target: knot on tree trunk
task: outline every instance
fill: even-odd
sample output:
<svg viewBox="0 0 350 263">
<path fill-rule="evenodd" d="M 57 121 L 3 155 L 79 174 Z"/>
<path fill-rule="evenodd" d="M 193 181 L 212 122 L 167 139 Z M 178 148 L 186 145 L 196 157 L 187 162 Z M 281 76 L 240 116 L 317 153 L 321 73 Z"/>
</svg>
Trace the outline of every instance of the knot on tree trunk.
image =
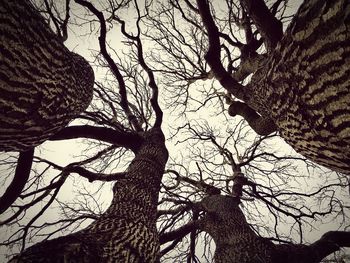
<svg viewBox="0 0 350 263">
<path fill-rule="evenodd" d="M 243 102 L 237 101 L 233 101 L 229 107 L 228 111 L 229 115 L 235 117 L 233 116 L 239 115 L 243 117 L 248 123 L 250 126 L 257 134 L 262 135 L 267 135 L 277 130 L 277 128 L 273 121 L 269 118 L 265 118 L 259 115 L 255 110 L 245 103 Z"/>
</svg>

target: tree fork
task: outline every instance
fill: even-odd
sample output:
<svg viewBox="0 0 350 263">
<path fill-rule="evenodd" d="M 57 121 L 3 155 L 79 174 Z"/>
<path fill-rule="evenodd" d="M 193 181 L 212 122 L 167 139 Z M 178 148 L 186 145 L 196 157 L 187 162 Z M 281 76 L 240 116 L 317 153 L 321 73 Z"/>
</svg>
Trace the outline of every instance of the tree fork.
<svg viewBox="0 0 350 263">
<path fill-rule="evenodd" d="M 274 51 L 270 52 L 266 60 L 253 75 L 250 83 L 245 86 L 240 85 L 236 80 L 225 71 L 220 60 L 220 42 L 219 33 L 210 12 L 208 3 L 203 0 L 197 0 L 198 8 L 204 25 L 208 33 L 209 43 L 209 49 L 205 57 L 215 76 L 224 88 L 235 97 L 243 101 L 265 119 L 271 119 L 279 130 L 280 134 L 295 150 L 311 160 L 335 171 L 350 174 L 350 48 L 350 2 L 345 0 L 329 1 L 318 0 L 305 1 L 301 6 L 290 25 L 277 45 Z M 265 31 L 263 35 L 267 38 L 272 34 Z M 265 40 L 265 42 L 272 43 L 276 40 Z M 260 24 L 263 31 L 264 26 Z"/>
<path fill-rule="evenodd" d="M 350 170 L 350 58 L 350 1 L 339 0 L 335 1 L 323 1 L 315 0 L 304 2 L 265 66 L 255 73 L 250 84 L 246 87 L 252 98 L 247 104 L 256 110 L 262 115 L 270 118 L 274 121 L 282 137 L 298 152 L 312 160 L 336 171 L 349 174 Z"/>
<path fill-rule="evenodd" d="M 160 128 L 155 128 L 144 133 L 141 145 L 125 174 L 125 178 L 116 182 L 113 189 L 114 196 L 111 204 L 104 214 L 86 228 L 70 235 L 39 243 L 29 248 L 9 262 L 62 262 L 66 260 L 72 262 L 155 262 L 159 255 L 159 239 L 156 227 L 158 197 L 161 180 L 168 157 L 164 136 Z"/>
</svg>

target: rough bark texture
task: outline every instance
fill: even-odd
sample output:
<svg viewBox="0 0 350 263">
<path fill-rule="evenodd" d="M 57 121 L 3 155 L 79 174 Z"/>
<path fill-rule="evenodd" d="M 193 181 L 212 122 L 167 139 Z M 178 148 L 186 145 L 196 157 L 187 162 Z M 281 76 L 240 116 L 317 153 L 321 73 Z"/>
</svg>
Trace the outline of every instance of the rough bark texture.
<svg viewBox="0 0 350 263">
<path fill-rule="evenodd" d="M 297 151 L 313 161 L 340 172 L 350 173 L 350 50 L 350 2 L 346 0 L 313 0 L 306 1 L 301 7 L 273 53 L 271 53 L 266 65 L 255 73 L 251 83 L 246 89 L 250 97 L 247 103 L 262 115 L 271 118 L 277 126 L 282 137 Z"/>
<path fill-rule="evenodd" d="M 233 101 L 230 105 L 229 109 L 228 110 L 229 115 L 234 116 L 239 115 L 243 116 L 250 126 L 257 134 L 262 135 L 267 135 L 277 130 L 277 128 L 273 121 L 269 118 L 264 118 L 258 114 L 257 114 L 255 110 L 250 107 L 246 104 L 242 102 L 238 101 Z"/>
<path fill-rule="evenodd" d="M 29 248 L 21 255 L 9 262 L 108 262 L 155 262 L 158 256 L 159 244 L 156 222 L 157 206 L 161 180 L 168 156 L 164 136 L 159 128 L 145 133 L 143 142 L 134 159 L 128 168 L 125 179 L 119 180 L 114 187 L 114 197 L 110 206 L 104 214 L 97 220 L 85 229 L 77 233 L 37 244 Z"/>
<path fill-rule="evenodd" d="M 260 237 L 251 229 L 238 205 L 239 205 L 239 199 L 228 196 L 216 195 L 203 198 L 202 204 L 204 209 L 207 213 L 200 227 L 204 231 L 210 234 L 216 245 L 216 249 L 214 257 L 215 263 L 268 263 L 273 262 L 272 259 L 274 245 L 269 241 Z"/>
<path fill-rule="evenodd" d="M 207 32 L 209 47 L 205 57 L 215 77 L 227 91 L 260 114 L 261 119 L 250 117 L 250 121 L 260 122 L 254 124 L 264 126 L 259 130 L 264 132 L 265 127 L 276 125 L 281 135 L 294 149 L 308 158 L 333 170 L 350 174 L 350 77 L 350 2 L 346 0 L 310 0 L 304 2 L 286 31 L 274 50 L 270 48 L 276 43 L 275 39 L 264 39 L 264 43 L 268 48 L 265 61 L 259 64 L 259 69 L 254 73 L 250 84 L 243 86 L 224 69 L 220 58 L 221 50 L 219 30 L 214 21 L 207 0 L 197 0 L 198 9 Z M 251 6 L 252 0 L 242 0 L 251 18 L 264 38 L 271 38 L 275 30 L 269 28 L 268 23 L 263 22 L 265 16 Z M 274 23 L 273 27 L 278 28 L 278 24 Z"/>
<path fill-rule="evenodd" d="M 202 200 L 201 205 L 206 214 L 199 225 L 200 229 L 210 234 L 216 245 L 216 249 L 214 257 L 215 263 L 311 263 L 317 263 L 327 256 L 338 250 L 342 247 L 350 247 L 350 232 L 336 231 L 330 231 L 323 235 L 319 240 L 314 243 L 309 245 L 297 244 L 275 244 L 265 238 L 260 237 L 253 231 L 239 207 L 239 198 L 235 197 L 218 195 L 213 195 L 207 197 Z"/>
<path fill-rule="evenodd" d="M 94 81 L 93 70 L 85 59 L 78 55 L 69 51 L 63 44 L 62 40 L 52 31 L 41 16 L 28 1 L 7 0 L 9 1 L 0 1 L 0 151 L 24 151 L 42 143 L 65 126 L 88 106 L 92 98 L 92 92 Z"/>
</svg>

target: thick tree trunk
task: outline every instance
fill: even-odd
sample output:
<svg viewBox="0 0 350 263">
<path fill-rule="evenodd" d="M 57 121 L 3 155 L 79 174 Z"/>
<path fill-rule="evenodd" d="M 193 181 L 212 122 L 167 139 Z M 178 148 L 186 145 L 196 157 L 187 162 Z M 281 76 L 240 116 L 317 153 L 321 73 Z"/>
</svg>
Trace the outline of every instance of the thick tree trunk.
<svg viewBox="0 0 350 263">
<path fill-rule="evenodd" d="M 92 98 L 94 79 L 93 70 L 85 59 L 78 55 L 69 51 L 63 44 L 62 40 L 50 29 L 38 12 L 28 1 L 6 0 L 8 1 L 0 1 L 0 151 L 24 151 L 42 143 L 65 126 L 88 106 Z"/>
<path fill-rule="evenodd" d="M 158 128 L 145 134 L 143 142 L 134 159 L 128 168 L 125 179 L 119 180 L 114 187 L 114 197 L 110 206 L 102 216 L 85 229 L 71 235 L 40 243 L 29 248 L 21 255 L 9 262 L 133 262 L 155 262 L 158 256 L 159 244 L 156 222 L 157 206 L 161 180 L 168 157 L 164 136 Z"/>
<path fill-rule="evenodd" d="M 239 108 L 239 103 L 233 102 L 229 109 L 230 115 L 241 114 L 259 134 L 266 134 L 277 128 L 282 136 L 294 149 L 308 158 L 333 170 L 350 174 L 350 55 L 350 2 L 346 0 L 309 0 L 304 2 L 282 38 L 273 51 L 276 39 L 270 36 L 276 31 L 270 27 L 279 28 L 277 23 L 264 23 L 267 9 L 262 14 L 257 9 L 252 7 L 252 0 L 242 0 L 251 18 L 266 39 L 263 40 L 268 48 L 265 61 L 261 63 L 252 77 L 251 83 L 245 86 L 241 85 L 223 66 L 220 57 L 221 49 L 219 32 L 211 14 L 207 0 L 197 0 L 198 9 L 207 32 L 209 41 L 209 48 L 205 57 L 213 72 L 215 77 L 227 91 L 247 104 L 248 111 Z M 253 109 L 260 114 L 251 114 Z"/>
<path fill-rule="evenodd" d="M 260 237 L 251 229 L 238 205 L 239 205 L 239 199 L 228 196 L 215 195 L 204 198 L 202 202 L 203 210 L 207 212 L 206 216 L 200 226 L 200 229 L 210 234 L 216 245 L 216 249 L 214 257 L 215 263 L 271 263 L 274 249 L 274 245 L 269 241 Z"/>
<path fill-rule="evenodd" d="M 313 0 L 307 1 L 302 5 L 288 29 L 265 65 L 253 75 L 251 84 L 245 88 L 250 97 L 246 102 L 263 116 L 271 118 L 278 128 L 282 137 L 298 152 L 310 159 L 334 170 L 350 174 L 350 18 L 350 2 L 346 0 Z"/>
<path fill-rule="evenodd" d="M 216 245 L 216 249 L 214 257 L 215 263 L 311 263 L 319 263 L 322 259 L 343 247 L 350 247 L 350 232 L 334 231 L 328 232 L 322 236 L 319 240 L 310 245 L 292 244 L 285 244 L 281 245 L 273 243 L 267 239 L 259 236 L 253 231 L 239 207 L 239 198 L 229 196 L 215 195 L 206 197 L 202 200 L 201 205 L 206 214 L 199 225 L 200 229 L 210 234 Z"/>
</svg>

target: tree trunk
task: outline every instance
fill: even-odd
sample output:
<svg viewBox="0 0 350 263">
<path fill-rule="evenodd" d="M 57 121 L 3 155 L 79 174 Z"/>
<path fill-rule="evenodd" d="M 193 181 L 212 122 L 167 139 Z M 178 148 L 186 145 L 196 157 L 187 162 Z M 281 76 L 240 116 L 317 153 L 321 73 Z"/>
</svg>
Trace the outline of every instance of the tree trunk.
<svg viewBox="0 0 350 263">
<path fill-rule="evenodd" d="M 63 41 L 53 32 L 35 8 L 27 1 L 8 0 L 0 2 L 0 151 L 24 151 L 42 143 L 65 126 L 88 106 L 92 98 L 94 75 L 92 68 L 84 58 L 70 51 L 63 45 Z"/>
<path fill-rule="evenodd" d="M 346 0 L 309 0 L 302 5 L 288 29 L 274 51 L 270 54 L 266 64 L 254 74 L 250 85 L 245 88 L 250 97 L 246 102 L 263 116 L 272 119 L 278 128 L 282 137 L 297 151 L 311 160 L 337 171 L 350 174 L 350 49 L 350 2 Z"/>
<path fill-rule="evenodd" d="M 238 205 L 239 205 L 239 199 L 228 196 L 214 195 L 203 199 L 201 203 L 206 214 L 203 221 L 200 226 L 201 230 L 207 232 L 213 239 L 216 245 L 216 249 L 214 257 L 215 263 L 271 263 L 274 249 L 273 243 L 265 239 L 260 237 L 251 229 Z"/>
<path fill-rule="evenodd" d="M 134 262 L 156 262 L 159 251 L 159 243 L 156 222 L 157 206 L 161 180 L 168 157 L 164 136 L 159 128 L 146 133 L 142 144 L 128 168 L 125 179 L 119 180 L 114 187 L 114 196 L 111 205 L 102 216 L 85 229 L 76 233 L 34 245 L 9 262 Z"/>
<path fill-rule="evenodd" d="M 319 263 L 322 259 L 343 247 L 350 247 L 350 232 L 338 231 L 331 231 L 326 233 L 317 241 L 310 245 L 296 244 L 274 244 L 269 240 L 259 236 L 254 232 L 245 218 L 239 206 L 239 198 L 229 196 L 213 195 L 204 198 L 201 202 L 201 207 L 206 213 L 199 225 L 200 229 L 208 233 L 213 239 L 216 245 L 216 250 L 214 256 L 215 263 L 311 263 Z"/>
</svg>

